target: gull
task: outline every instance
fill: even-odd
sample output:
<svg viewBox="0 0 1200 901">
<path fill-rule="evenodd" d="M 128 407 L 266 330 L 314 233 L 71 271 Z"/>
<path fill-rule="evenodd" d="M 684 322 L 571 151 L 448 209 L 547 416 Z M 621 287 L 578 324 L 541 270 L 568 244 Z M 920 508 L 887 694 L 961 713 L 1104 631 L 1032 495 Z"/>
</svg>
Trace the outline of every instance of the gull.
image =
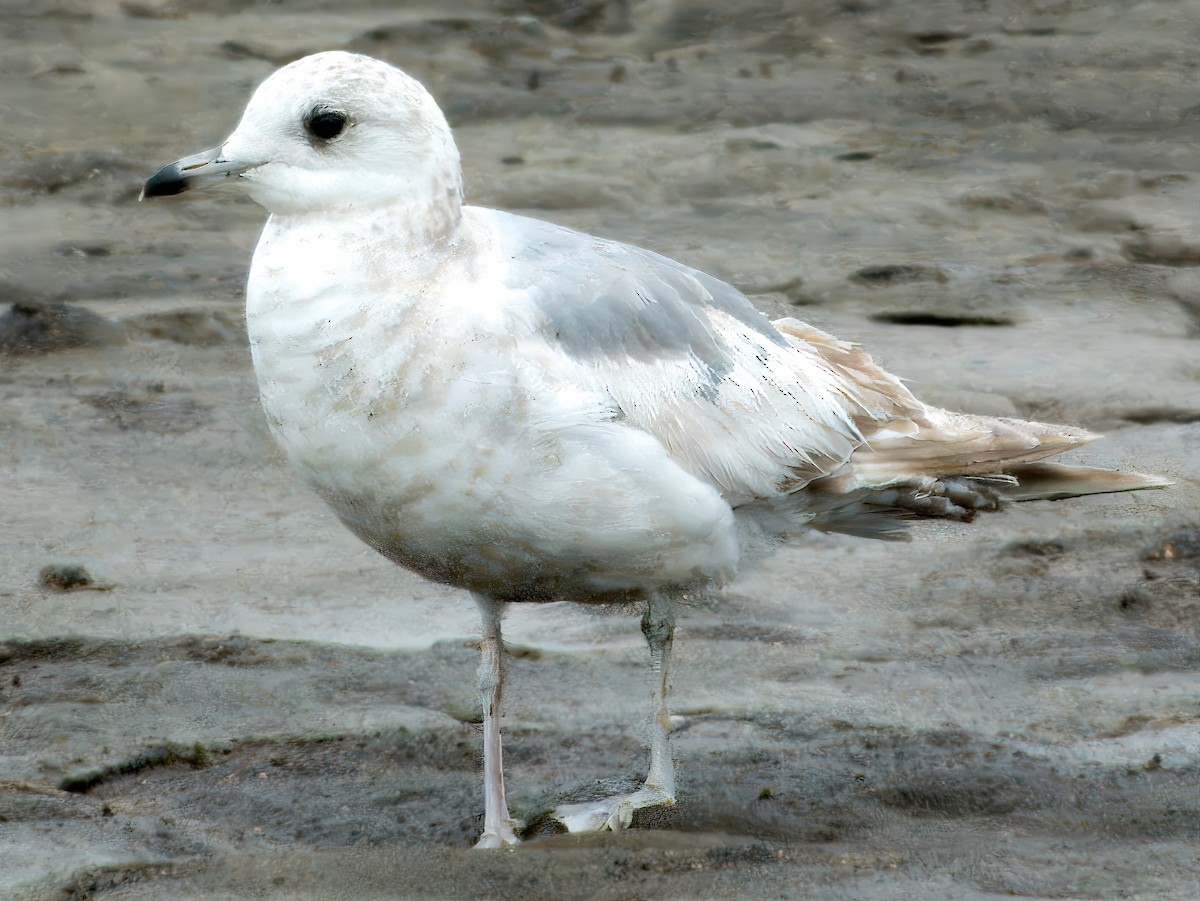
<svg viewBox="0 0 1200 901">
<path fill-rule="evenodd" d="M 419 83 L 388 63 L 336 50 L 311 55 L 279 69 L 257 88 L 235 130 L 219 147 L 164 166 L 144 184 L 144 198 L 221 185 L 243 190 L 270 213 L 250 266 L 246 321 L 263 411 L 276 441 L 305 480 L 354 534 L 401 567 L 473 594 L 483 620 L 479 688 L 483 717 L 484 823 L 477 847 L 496 848 L 520 842 L 505 799 L 500 726 L 504 679 L 501 619 L 507 604 L 559 601 L 639 606 L 651 660 L 653 721 L 648 774 L 637 791 L 555 809 L 554 817 L 570 831 L 623 828 L 638 809 L 676 803 L 666 698 L 677 602 L 729 582 L 742 563 L 805 525 L 890 538 L 900 517 L 924 515 L 966 519 L 1008 494 L 1020 498 L 1154 487 L 1164 481 L 1130 474 L 1034 463 L 1096 437 L 1076 428 L 947 412 L 924 404 L 859 348 L 790 317 L 772 323 L 731 285 L 653 252 L 505 212 L 464 205 L 460 158 L 450 128 L 433 98 Z M 1021 493 L 1029 476 L 1042 486 Z"/>
</svg>

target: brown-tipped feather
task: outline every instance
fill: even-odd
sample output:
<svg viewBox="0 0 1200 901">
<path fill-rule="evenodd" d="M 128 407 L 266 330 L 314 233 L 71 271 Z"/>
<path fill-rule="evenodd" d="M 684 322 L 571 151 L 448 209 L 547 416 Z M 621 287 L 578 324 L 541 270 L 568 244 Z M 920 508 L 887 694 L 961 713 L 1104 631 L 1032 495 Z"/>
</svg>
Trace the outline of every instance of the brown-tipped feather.
<svg viewBox="0 0 1200 901">
<path fill-rule="evenodd" d="M 1067 451 L 1096 439 L 1097 435 L 1071 427 L 1009 419 L 968 415 L 926 408 L 926 424 L 910 435 L 897 434 L 885 427 L 866 431 L 867 444 L 854 452 L 848 465 L 854 472 L 858 485 L 883 485 L 908 476 L 976 476 L 1011 472 L 1013 466 L 1032 463 Z"/>
<path fill-rule="evenodd" d="M 1014 502 L 1039 499 L 1060 499 L 1091 494 L 1110 493 L 1168 487 L 1173 483 L 1163 478 L 1137 473 L 1121 472 L 1091 467 L 1049 463 L 1036 463 L 1012 467 L 1007 472 L 1018 480 L 1016 485 L 999 485 L 996 490 L 1001 497 Z"/>
<path fill-rule="evenodd" d="M 847 494 L 887 486 L 910 485 L 920 498 L 925 498 L 927 489 L 917 487 L 923 478 L 1011 476 L 1020 484 L 997 484 L 995 493 L 1007 500 L 1027 500 L 1165 487 L 1171 483 L 1156 477 L 1091 468 L 1037 462 L 1091 442 L 1100 436 L 1075 427 L 956 413 L 923 405 L 898 379 L 878 366 L 865 351 L 798 320 L 784 319 L 773 323 L 783 334 L 806 343 L 845 384 L 844 401 L 865 441 L 842 467 L 810 485 L 821 494 Z"/>
</svg>

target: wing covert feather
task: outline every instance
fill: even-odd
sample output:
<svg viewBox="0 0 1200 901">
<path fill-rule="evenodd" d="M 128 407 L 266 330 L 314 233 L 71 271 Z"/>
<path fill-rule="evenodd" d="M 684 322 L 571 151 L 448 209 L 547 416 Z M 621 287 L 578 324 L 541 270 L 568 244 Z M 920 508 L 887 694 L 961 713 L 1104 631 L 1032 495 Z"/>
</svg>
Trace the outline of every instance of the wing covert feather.
<svg viewBox="0 0 1200 901">
<path fill-rule="evenodd" d="M 795 491 L 842 466 L 864 439 L 852 411 L 865 404 L 854 396 L 857 389 L 799 335 L 782 335 L 740 292 L 719 280 L 654 253 L 508 214 L 499 214 L 506 220 L 499 232 L 519 231 L 522 238 L 506 247 L 506 288 L 526 296 L 525 315 L 536 337 L 559 350 L 559 362 L 575 381 L 611 396 L 629 424 L 653 434 L 683 468 L 715 485 L 733 505 Z"/>
</svg>

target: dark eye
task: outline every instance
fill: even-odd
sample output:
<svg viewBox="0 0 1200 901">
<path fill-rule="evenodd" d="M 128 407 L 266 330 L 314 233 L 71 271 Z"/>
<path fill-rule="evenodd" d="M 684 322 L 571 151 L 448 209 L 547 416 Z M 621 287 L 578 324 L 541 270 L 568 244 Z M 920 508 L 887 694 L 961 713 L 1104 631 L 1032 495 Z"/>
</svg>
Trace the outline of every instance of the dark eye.
<svg viewBox="0 0 1200 901">
<path fill-rule="evenodd" d="M 305 121 L 305 128 L 315 137 L 322 140 L 327 140 L 335 137 L 343 131 L 347 121 L 346 116 L 342 113 L 325 110 L 316 110 Z"/>
</svg>

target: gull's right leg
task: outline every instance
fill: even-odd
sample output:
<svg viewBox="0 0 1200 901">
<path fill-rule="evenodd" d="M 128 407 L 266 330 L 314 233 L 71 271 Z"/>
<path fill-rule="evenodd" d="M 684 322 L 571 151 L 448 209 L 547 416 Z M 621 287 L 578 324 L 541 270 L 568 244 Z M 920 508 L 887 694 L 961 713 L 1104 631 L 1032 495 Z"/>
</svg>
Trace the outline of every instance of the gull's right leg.
<svg viewBox="0 0 1200 901">
<path fill-rule="evenodd" d="M 640 809 L 672 806 L 675 802 L 674 772 L 669 743 L 670 721 L 666 700 L 669 682 L 671 653 L 675 624 L 674 604 L 670 598 L 657 594 L 650 597 L 642 623 L 642 630 L 650 651 L 650 670 L 652 682 L 652 712 L 649 772 L 641 788 L 631 793 L 604 798 L 598 801 L 561 805 L 556 808 L 553 815 L 569 832 L 618 830 L 629 827 L 636 811 Z"/>
<path fill-rule="evenodd" d="M 674 771 L 668 737 L 671 729 L 670 717 L 667 704 L 671 657 L 675 625 L 674 605 L 665 598 L 657 596 L 651 598 L 642 622 L 642 630 L 650 649 L 653 705 L 649 771 L 643 788 L 657 797 L 659 803 L 668 804 L 674 802 Z"/>
<path fill-rule="evenodd" d="M 501 625 L 505 604 L 481 595 L 475 595 L 482 619 L 481 660 L 479 670 L 479 689 L 483 712 L 484 778 L 484 797 L 485 805 L 484 828 L 475 849 L 497 848 L 519 844 L 510 819 L 505 796 L 500 729 L 499 721 L 502 709 L 504 667 Z"/>
</svg>

